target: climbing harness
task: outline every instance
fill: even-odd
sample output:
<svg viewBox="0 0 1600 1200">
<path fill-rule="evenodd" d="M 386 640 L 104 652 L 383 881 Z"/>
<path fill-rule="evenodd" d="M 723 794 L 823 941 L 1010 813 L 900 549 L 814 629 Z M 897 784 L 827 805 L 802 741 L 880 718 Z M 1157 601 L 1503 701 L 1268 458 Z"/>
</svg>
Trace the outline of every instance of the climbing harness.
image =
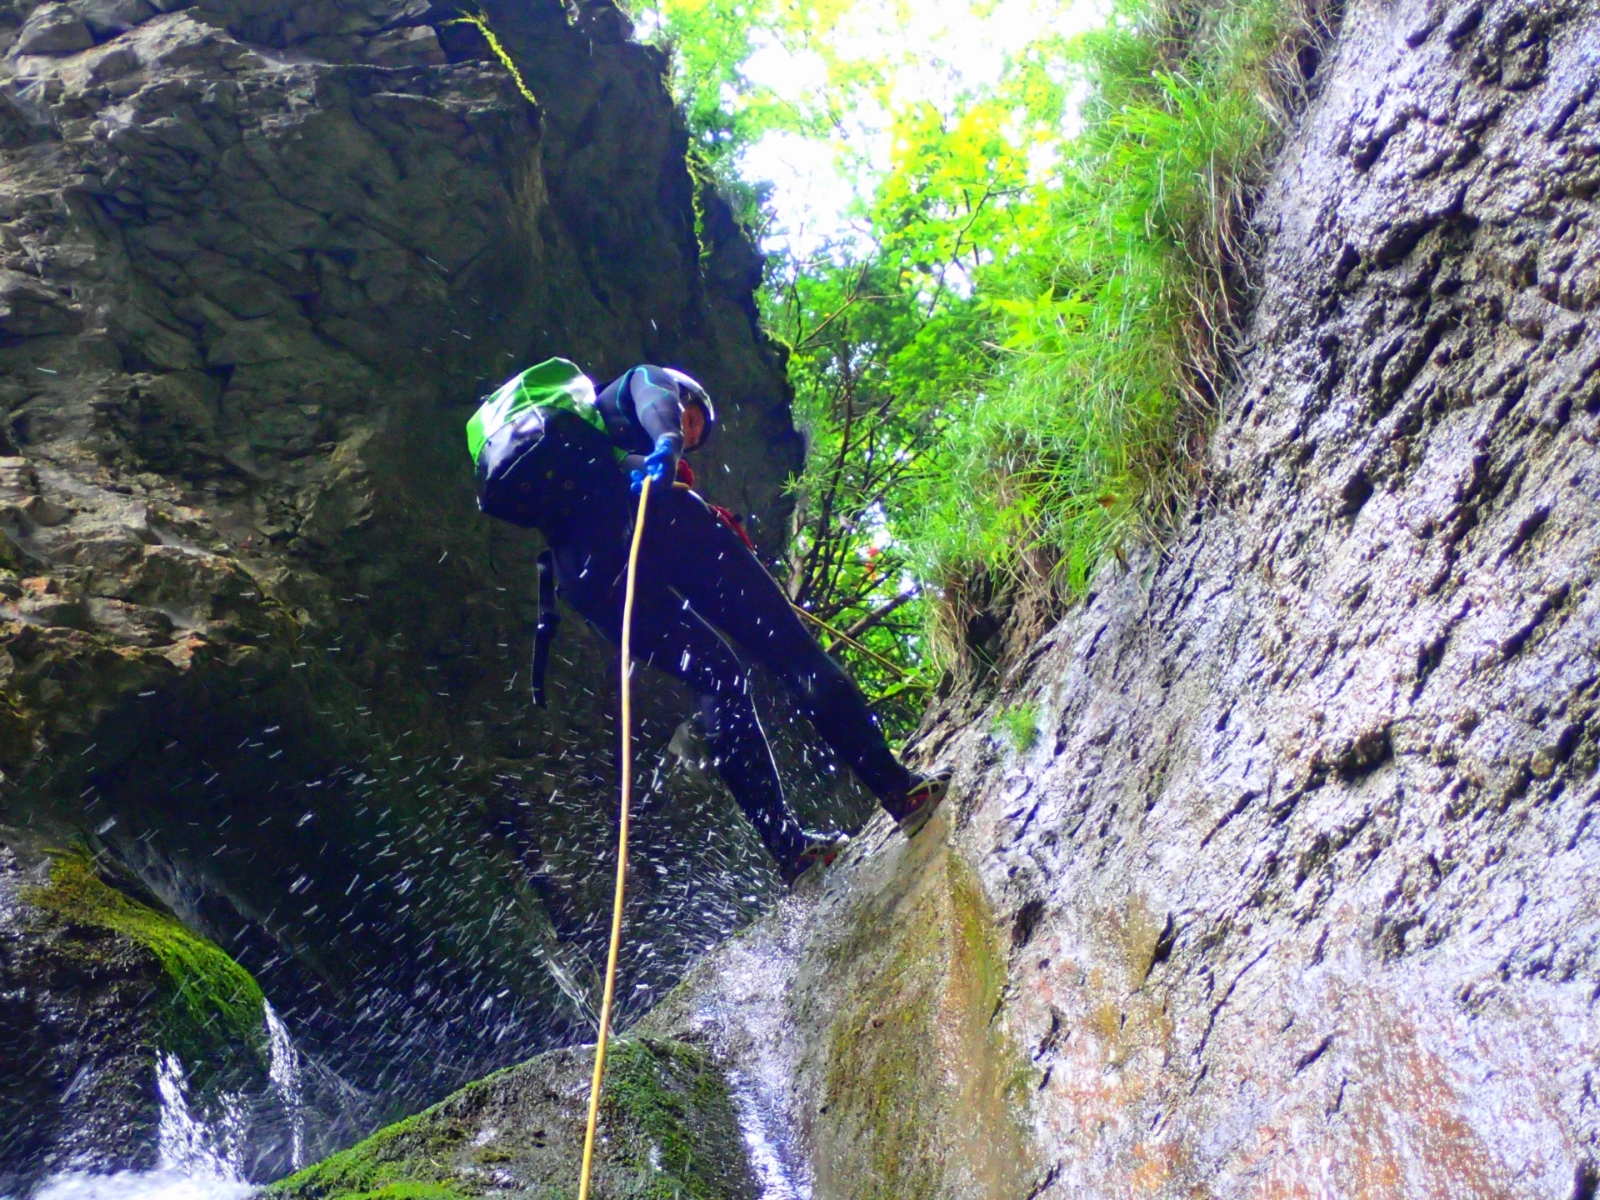
<svg viewBox="0 0 1600 1200">
<path fill-rule="evenodd" d="M 617 867 L 611 930 L 582 1162 L 578 1200 L 588 1200 L 593 1154 L 620 944 L 626 879 L 632 774 L 631 731 L 631 633 L 638 557 L 645 523 L 651 479 L 647 473 L 642 480 L 637 516 L 628 558 L 621 643 L 621 786 Z"/>
</svg>

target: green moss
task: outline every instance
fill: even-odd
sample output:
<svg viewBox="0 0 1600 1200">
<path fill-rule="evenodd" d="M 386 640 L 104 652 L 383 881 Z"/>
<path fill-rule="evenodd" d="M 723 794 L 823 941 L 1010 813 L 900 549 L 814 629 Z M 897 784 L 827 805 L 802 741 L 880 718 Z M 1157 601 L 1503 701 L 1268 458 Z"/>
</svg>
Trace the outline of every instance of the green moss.
<svg viewBox="0 0 1600 1200">
<path fill-rule="evenodd" d="M 569 1200 L 575 1190 L 581 1156 L 592 1048 L 584 1047 L 551 1052 L 471 1085 L 432 1108 L 379 1131 L 365 1141 L 279 1183 L 265 1194 L 273 1200 L 456 1200 L 511 1190 L 542 1200 Z M 725 1200 L 751 1195 L 741 1136 L 730 1096 L 707 1055 L 691 1046 L 653 1038 L 615 1041 L 608 1059 L 594 1178 L 596 1195 L 619 1200 Z"/>
<path fill-rule="evenodd" d="M 1039 710 L 1036 703 L 1030 701 L 1003 709 L 995 715 L 991 728 L 991 734 L 1005 738 L 1018 753 L 1025 753 L 1037 745 L 1039 730 L 1038 726 Z"/>
<path fill-rule="evenodd" d="M 715 1200 L 728 1194 L 720 1182 L 727 1166 L 705 1152 L 706 1139 L 700 1114 L 732 1104 L 725 1086 L 702 1052 L 683 1044 L 652 1039 L 635 1039 L 616 1043 L 608 1056 L 603 1104 L 618 1126 L 632 1125 L 644 1136 L 635 1142 L 634 1164 L 645 1175 L 644 1190 L 637 1194 L 655 1200 Z"/>
<path fill-rule="evenodd" d="M 450 1177 L 450 1167 L 435 1161 L 430 1151 L 449 1149 L 467 1139 L 465 1130 L 441 1116 L 441 1104 L 381 1129 L 367 1139 L 273 1185 L 269 1195 L 311 1198 L 336 1197 L 343 1199 L 381 1197 L 387 1200 L 452 1200 L 460 1194 L 442 1182 Z"/>
<path fill-rule="evenodd" d="M 105 883 L 97 873 L 93 859 L 82 850 L 55 853 L 48 885 L 26 890 L 23 900 L 72 924 L 111 930 L 149 949 L 163 965 L 170 992 L 170 1020 L 167 1032 L 168 1045 L 192 1065 L 204 1061 L 218 1045 L 245 1045 L 264 1053 L 263 994 L 252 976 L 216 945 L 186 929 L 176 918 L 136 901 Z"/>
<path fill-rule="evenodd" d="M 917 1128 L 917 1114 L 922 1106 L 920 1092 L 928 1071 L 937 1069 L 931 997 L 925 993 L 904 999 L 888 1017 L 837 1030 L 828 1047 L 832 1069 L 828 1081 L 829 1107 L 839 1106 L 839 1115 L 859 1124 L 871 1173 L 861 1180 L 863 1200 L 891 1200 L 894 1196 L 915 1200 L 937 1197 L 940 1183 L 933 1146 L 927 1144 L 932 1130 Z M 885 987 L 875 998 L 884 999 L 903 979 L 908 962 L 902 954 Z"/>
<path fill-rule="evenodd" d="M 892 883 L 858 910 L 851 936 L 834 948 L 842 1002 L 828 1033 L 823 1112 L 817 1123 L 820 1191 L 842 1190 L 857 1200 L 930 1200 L 950 1194 L 959 1174 L 962 1194 L 995 1198 L 1026 1194 L 1032 1153 L 1023 1120 L 1028 1073 L 1025 1061 L 994 1021 L 1006 980 L 1003 957 L 979 884 L 957 853 L 930 845 L 908 855 Z"/>
<path fill-rule="evenodd" d="M 412 1181 L 402 1181 L 377 1188 L 367 1192 L 349 1194 L 349 1200 L 467 1200 L 461 1193 L 441 1184 Z"/>
<path fill-rule="evenodd" d="M 460 17 L 444 22 L 448 24 L 470 24 L 477 28 L 491 51 L 508 72 L 520 93 L 532 106 L 538 107 L 537 98 L 526 83 L 518 65 L 490 25 L 486 15 L 482 12 L 466 11 Z"/>
</svg>

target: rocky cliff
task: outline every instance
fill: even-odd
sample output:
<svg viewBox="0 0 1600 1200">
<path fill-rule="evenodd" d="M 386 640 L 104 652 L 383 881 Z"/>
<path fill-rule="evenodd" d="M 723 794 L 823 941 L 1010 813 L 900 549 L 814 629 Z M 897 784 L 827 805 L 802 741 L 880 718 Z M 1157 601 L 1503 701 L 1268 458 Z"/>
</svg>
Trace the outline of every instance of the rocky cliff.
<svg viewBox="0 0 1600 1200">
<path fill-rule="evenodd" d="M 476 515 L 462 429 L 477 396 L 525 364 L 559 352 L 603 379 L 643 359 L 689 369 L 716 395 L 727 425 L 701 478 L 770 547 L 783 525 L 782 483 L 800 457 L 780 358 L 754 324 L 761 263 L 716 193 L 689 174 L 686 131 L 665 87 L 665 55 L 629 40 L 629 22 L 609 3 L 432 6 L 425 0 L 20 2 L 0 9 L 0 765 L 1 906 L 0 1189 L 70 1162 L 105 1167 L 149 1162 L 154 1146 L 137 1135 L 80 1145 L 83 1116 L 101 1094 L 123 1096 L 130 1131 L 154 1121 L 156 1045 L 167 1001 L 209 988 L 163 938 L 169 924 L 210 938 L 256 975 L 303 1042 L 380 1110 L 401 1111 L 585 1028 L 595 912 L 607 902 L 614 725 L 611 651 L 573 620 L 556 648 L 549 710 L 532 710 L 526 688 L 536 540 Z M 636 1009 L 682 958 L 750 913 L 764 886 L 756 851 L 692 769 L 673 783 L 679 805 L 643 823 L 644 852 L 662 865 L 639 876 L 639 912 L 670 902 L 685 915 L 627 964 Z M 670 768 L 666 743 L 691 706 L 665 684 L 644 714 L 645 753 Z M 105 992 L 139 997 L 117 1008 L 125 1037 L 91 1028 Z M 70 889 L 85 853 L 99 856 L 98 909 Z"/>
<path fill-rule="evenodd" d="M 1167 548 L 1106 568 L 1081 603 L 1020 656 L 991 692 L 948 696 L 927 718 L 917 752 L 957 770 L 949 811 L 913 845 L 873 826 L 823 887 L 711 956 L 650 1024 L 713 1046 L 728 1059 L 788 1177 L 827 1197 L 1593 1197 L 1600 1177 L 1600 1113 L 1594 1097 L 1600 964 L 1596 814 L 1600 801 L 1600 333 L 1593 324 L 1600 295 L 1600 10 L 1592 4 L 1353 2 L 1256 212 L 1264 249 L 1259 292 L 1191 524 Z"/>
<path fill-rule="evenodd" d="M 1600 924 L 1600 7 L 1577 0 L 1352 0 L 1258 207 L 1258 291 L 1190 522 L 1157 550 L 1107 565 L 1089 593 L 1001 675 L 950 691 L 930 711 L 913 751 L 956 772 L 951 800 L 916 842 L 878 823 L 822 878 L 708 956 L 637 1029 L 608 1115 L 613 1193 L 776 1197 L 1593 1197 L 1600 1182 L 1593 1080 Z M 224 52 L 185 60 L 260 138 L 148 151 L 230 164 L 249 182 L 180 210 L 192 193 L 152 180 L 137 187 L 79 147 L 190 123 L 104 124 L 69 107 L 71 66 L 107 52 L 81 43 L 35 67 L 18 55 L 16 139 L 10 179 L 50 178 L 54 200 L 18 210 L 21 231 L 42 228 L 39 272 L 17 280 L 12 802 L 18 847 L 39 846 L 33 829 L 77 829 L 125 866 L 102 884 L 152 912 L 165 904 L 254 963 L 272 995 L 359 996 L 355 1043 L 392 1053 L 404 1025 L 443 1029 L 480 1060 L 503 1007 L 545 1017 L 552 1037 L 580 1031 L 556 979 L 582 938 L 562 935 L 563 915 L 584 910 L 546 862 L 604 825 L 548 799 L 554 780 L 598 807 L 605 740 L 580 699 L 592 676 L 573 664 L 562 697 L 565 716 L 526 714 L 500 691 L 523 616 L 527 546 L 488 545 L 425 417 L 458 396 L 408 391 L 457 372 L 468 392 L 508 326 L 472 309 L 466 291 L 434 340 L 412 340 L 375 400 L 338 400 L 346 367 L 327 366 L 316 414 L 332 433 L 295 450 L 249 441 L 272 396 L 310 394 L 298 353 L 249 359 L 258 328 L 283 347 L 319 337 L 367 366 L 388 361 L 358 338 L 383 327 L 358 235 L 392 237 L 373 198 L 399 193 L 356 168 L 327 183 L 342 205 L 273 171 L 346 160 L 364 131 L 480 145 L 430 106 L 490 93 L 476 135 L 527 172 L 452 165 L 446 229 L 474 198 L 524 187 L 539 235 L 490 241 L 480 269 L 508 271 L 533 346 L 592 299 L 640 317 L 614 364 L 651 347 L 642 308 L 606 288 L 647 287 L 607 257 L 644 229 L 605 185 L 562 191 L 643 126 L 607 107 L 628 68 L 659 81 L 649 52 L 618 41 L 621 17 L 588 7 L 571 23 L 540 11 L 489 13 L 543 108 L 538 123 L 495 65 L 461 47 L 473 27 L 431 25 L 444 65 L 353 65 L 340 47 L 433 55 L 420 18 L 302 27 L 300 16 L 165 14 L 118 36 L 198 21 Z M 316 1199 L 380 1192 L 441 1198 L 569 1186 L 582 1056 L 560 1051 L 463 1093 L 283 1186 Z M 314 293 L 260 282 L 230 300 L 182 282 L 214 261 L 197 230 L 254 199 L 257 175 L 296 197 L 251 237 L 293 239 L 302 208 L 330 249 L 261 260 L 316 264 Z M 781 388 L 738 302 L 712 286 L 743 262 L 709 231 L 684 325 L 663 335 L 693 369 L 708 346 L 772 382 L 748 419 L 782 428 Z M 88 385 L 89 359 L 155 413 L 185 381 L 217 389 L 192 483 L 180 467 L 134 472 L 125 394 Z M 34 872 L 34 943 L 86 961 L 66 900 Z M 692 192 L 674 169 L 649 175 L 676 234 L 647 244 L 690 246 Z M 571 252 L 590 280 L 575 298 L 538 293 L 531 264 Z M 102 994 L 160 988 L 148 962 L 120 957 L 97 976 Z M 137 232 L 190 212 L 163 235 L 199 245 L 178 274 Z M 145 522 L 107 568 L 91 549 L 115 513 Z M 308 71 L 327 90 L 275 110 L 265 84 Z M 127 298 L 102 323 L 49 273 Z M 631 923 L 633 954 L 648 958 L 673 936 L 660 921 Z M 279 851 L 226 833 L 268 819 Z M 187 337 L 193 358 L 156 361 L 149 348 Z M 71 25 L 57 8 L 20 39 Z M 409 738 L 463 750 L 408 757 Z M 360 908 L 360 889 L 381 879 L 383 902 Z M 732 1121 L 749 1163 L 730 1160 Z M 258 294 L 299 308 L 249 309 Z"/>
</svg>

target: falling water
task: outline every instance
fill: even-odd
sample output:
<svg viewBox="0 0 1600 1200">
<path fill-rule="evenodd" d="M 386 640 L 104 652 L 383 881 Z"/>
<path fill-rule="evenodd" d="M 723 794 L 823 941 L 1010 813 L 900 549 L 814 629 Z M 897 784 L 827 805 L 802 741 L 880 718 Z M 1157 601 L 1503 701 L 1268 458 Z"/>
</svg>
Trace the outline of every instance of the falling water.
<svg viewBox="0 0 1600 1200">
<path fill-rule="evenodd" d="M 690 1021 L 691 1029 L 709 1041 L 720 1057 L 732 1065 L 728 1073 L 729 1088 L 750 1161 L 764 1200 L 812 1200 L 812 1179 L 790 1084 L 797 1074 L 801 1047 L 789 1003 L 790 984 L 820 913 L 814 898 L 791 897 L 782 902 L 776 916 L 756 925 L 718 949 L 704 964 L 717 982 L 700 990 Z"/>
<path fill-rule="evenodd" d="M 264 1004 L 264 1015 L 269 1038 L 269 1081 L 277 1100 L 287 1115 L 290 1133 L 290 1167 L 297 1171 L 305 1165 L 305 1120 L 300 1056 L 291 1039 L 287 1027 L 270 1003 Z"/>
<path fill-rule="evenodd" d="M 227 1094 L 220 1097 L 218 1119 L 209 1123 L 198 1119 L 188 1106 L 186 1081 L 180 1060 L 173 1053 L 163 1053 L 159 1061 L 157 1082 L 161 1101 L 158 1140 L 159 1164 L 163 1167 L 184 1172 L 192 1178 L 214 1180 L 220 1183 L 244 1185 L 242 1159 L 245 1128 L 244 1108 L 240 1098 Z"/>
<path fill-rule="evenodd" d="M 802 1154 L 796 1152 L 788 1128 L 787 1114 L 778 1110 L 768 1081 L 756 1079 L 746 1072 L 729 1070 L 728 1083 L 738 1123 L 763 1200 L 812 1200 L 810 1177 Z"/>
<path fill-rule="evenodd" d="M 51 1180 L 35 1194 L 34 1200 L 240 1200 L 254 1189 L 245 1181 L 241 1164 L 244 1135 L 243 1105 L 236 1096 L 221 1097 L 218 1120 L 208 1123 L 198 1120 L 189 1107 L 184 1072 L 177 1056 L 164 1052 L 158 1060 L 157 1083 L 160 1105 L 158 1132 L 158 1165 L 149 1171 L 124 1171 L 108 1174 L 66 1173 Z"/>
<path fill-rule="evenodd" d="M 287 1166 L 296 1170 L 306 1165 L 306 1066 L 279 1014 L 267 1003 L 262 1010 L 267 1037 L 269 1097 L 229 1092 L 209 1096 L 201 1116 L 191 1106 L 190 1091 L 180 1058 L 169 1052 L 159 1054 L 156 1078 L 159 1105 L 156 1166 L 149 1170 L 93 1174 L 81 1171 L 59 1174 L 41 1187 L 32 1200 L 240 1200 L 256 1189 L 247 1179 L 247 1164 L 252 1149 L 259 1154 L 261 1145 L 252 1146 L 252 1124 L 258 1142 L 262 1131 L 258 1121 L 266 1110 L 280 1114 L 287 1133 Z"/>
</svg>

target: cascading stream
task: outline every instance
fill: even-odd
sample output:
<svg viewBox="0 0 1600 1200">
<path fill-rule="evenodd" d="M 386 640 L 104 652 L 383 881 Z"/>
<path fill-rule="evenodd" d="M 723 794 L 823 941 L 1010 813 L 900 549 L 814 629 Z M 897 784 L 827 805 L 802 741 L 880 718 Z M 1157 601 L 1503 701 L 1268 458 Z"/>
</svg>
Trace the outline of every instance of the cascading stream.
<svg viewBox="0 0 1600 1200">
<path fill-rule="evenodd" d="M 301 1060 L 285 1024 L 270 1002 L 264 1002 L 264 1016 L 269 1038 L 269 1080 L 276 1098 L 288 1117 L 290 1140 L 290 1167 L 297 1171 L 305 1165 L 305 1119 Z"/>
<path fill-rule="evenodd" d="M 242 1098 L 224 1093 L 216 1105 L 217 1115 L 208 1121 L 196 1116 L 189 1103 L 187 1081 L 179 1058 L 164 1051 L 157 1061 L 157 1086 L 160 1103 L 158 1134 L 158 1165 L 149 1171 L 123 1171 L 110 1174 L 64 1173 L 47 1182 L 34 1196 L 34 1200 L 240 1200 L 254 1189 L 245 1179 L 242 1166 L 246 1125 Z"/>
<path fill-rule="evenodd" d="M 153 1169 L 99 1174 L 73 1170 L 53 1177 L 33 1194 L 32 1200 L 241 1200 L 258 1186 L 248 1179 L 253 1130 L 266 1110 L 277 1119 L 270 1122 L 287 1136 L 287 1166 L 296 1170 L 306 1165 L 305 1064 L 282 1017 L 267 1002 L 263 1010 L 268 1058 L 269 1095 L 252 1100 L 245 1093 L 224 1090 L 207 1097 L 199 1110 L 179 1056 L 165 1050 L 158 1056 L 156 1074 L 159 1114 L 157 1133 L 157 1164 Z"/>
</svg>

